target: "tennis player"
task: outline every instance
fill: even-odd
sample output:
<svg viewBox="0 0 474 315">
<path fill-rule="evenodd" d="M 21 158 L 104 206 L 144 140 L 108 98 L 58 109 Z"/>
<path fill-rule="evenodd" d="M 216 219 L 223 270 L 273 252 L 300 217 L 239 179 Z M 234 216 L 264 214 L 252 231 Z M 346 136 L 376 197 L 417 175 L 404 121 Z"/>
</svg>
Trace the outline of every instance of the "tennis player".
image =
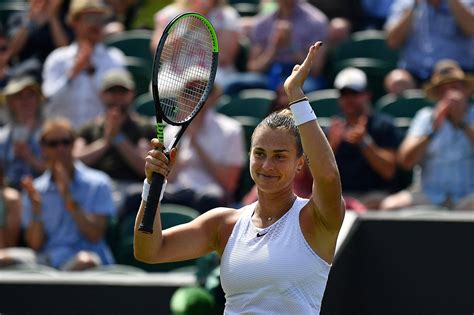
<svg viewBox="0 0 474 315">
<path fill-rule="evenodd" d="M 289 108 L 270 115 L 259 124 L 253 133 L 250 156 L 250 170 L 258 191 L 258 201 L 241 209 L 219 208 L 208 211 L 189 223 L 162 230 L 159 214 L 155 218 L 153 235 L 138 232 L 138 227 L 141 222 L 153 171 L 167 176 L 176 158 L 176 150 L 172 151 L 169 159 L 159 150 L 150 151 L 146 158 L 145 169 L 146 175 L 140 208 L 136 218 L 134 245 L 134 254 L 137 259 L 149 263 L 169 262 L 195 258 L 216 251 L 221 257 L 221 283 L 226 296 L 225 314 L 318 314 L 335 250 L 336 241 L 344 216 L 345 208 L 341 193 L 340 177 L 332 151 L 302 90 L 303 84 L 322 43 L 318 42 L 309 48 L 307 56 L 302 65 L 296 65 L 284 84 L 289 100 Z M 303 168 L 305 156 L 308 160 L 313 178 L 313 194 L 309 200 L 297 197 L 293 191 L 293 178 Z M 157 149 L 164 148 L 156 138 L 151 143 Z"/>
</svg>

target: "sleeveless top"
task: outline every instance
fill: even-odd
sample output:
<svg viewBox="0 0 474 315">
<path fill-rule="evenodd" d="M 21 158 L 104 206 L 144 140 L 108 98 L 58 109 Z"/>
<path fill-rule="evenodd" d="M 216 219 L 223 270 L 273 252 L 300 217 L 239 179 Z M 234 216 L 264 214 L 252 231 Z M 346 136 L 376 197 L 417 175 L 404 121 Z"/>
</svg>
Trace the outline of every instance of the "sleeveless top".
<svg viewBox="0 0 474 315">
<path fill-rule="evenodd" d="M 263 229 L 255 227 L 251 221 L 256 206 L 256 202 L 240 209 L 242 214 L 235 225 L 224 250 L 221 260 L 221 283 L 226 297 L 225 314 L 229 315 L 238 314 L 288 314 L 297 315 L 319 314 L 322 299 L 331 265 L 326 262 L 316 254 L 304 238 L 299 222 L 299 216 L 301 209 L 309 201 L 298 197 L 289 211 L 277 221 L 270 226 Z"/>
</svg>

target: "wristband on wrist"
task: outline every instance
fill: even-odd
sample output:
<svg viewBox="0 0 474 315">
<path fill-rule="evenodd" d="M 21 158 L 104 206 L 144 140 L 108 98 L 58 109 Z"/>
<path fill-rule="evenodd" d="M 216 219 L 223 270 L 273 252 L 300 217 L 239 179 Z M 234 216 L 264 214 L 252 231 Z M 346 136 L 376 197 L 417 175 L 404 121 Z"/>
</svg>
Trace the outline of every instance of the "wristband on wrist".
<svg viewBox="0 0 474 315">
<path fill-rule="evenodd" d="M 126 140 L 126 136 L 122 133 L 120 133 L 115 136 L 114 137 L 112 140 L 112 144 L 115 145 L 119 145 L 125 141 Z"/>
<path fill-rule="evenodd" d="M 150 188 L 150 184 L 149 184 L 147 179 L 145 178 L 143 186 L 142 195 L 142 200 L 146 202 L 148 198 Z M 159 200 L 160 203 L 163 198 L 165 189 L 166 189 L 167 182 L 166 178 L 163 183 Z"/>
<path fill-rule="evenodd" d="M 299 99 L 293 101 L 289 103 L 289 107 L 290 106 L 299 102 L 306 101 L 308 101 L 308 99 L 305 95 L 305 97 L 303 97 Z"/>
<path fill-rule="evenodd" d="M 313 109 L 310 104 L 307 100 L 302 100 L 292 104 L 290 107 L 292 113 L 295 121 L 295 125 L 299 126 L 307 122 L 312 121 L 317 119 Z"/>
</svg>

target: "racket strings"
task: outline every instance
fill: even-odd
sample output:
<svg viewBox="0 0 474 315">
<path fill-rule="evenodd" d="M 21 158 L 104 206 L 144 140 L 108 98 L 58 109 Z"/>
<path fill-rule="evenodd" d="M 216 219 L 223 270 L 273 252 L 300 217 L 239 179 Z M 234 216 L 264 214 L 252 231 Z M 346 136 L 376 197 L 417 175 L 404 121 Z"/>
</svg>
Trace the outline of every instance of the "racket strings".
<svg viewBox="0 0 474 315">
<path fill-rule="evenodd" d="M 194 113 L 201 105 L 204 93 L 205 95 L 211 73 L 213 56 L 212 49 L 212 42 L 207 28 L 198 18 L 187 18 L 179 21 L 169 33 L 161 54 L 160 65 L 160 71 L 158 74 L 158 88 L 160 96 L 161 107 L 165 116 L 169 119 L 177 123 L 181 123 L 192 117 Z"/>
</svg>

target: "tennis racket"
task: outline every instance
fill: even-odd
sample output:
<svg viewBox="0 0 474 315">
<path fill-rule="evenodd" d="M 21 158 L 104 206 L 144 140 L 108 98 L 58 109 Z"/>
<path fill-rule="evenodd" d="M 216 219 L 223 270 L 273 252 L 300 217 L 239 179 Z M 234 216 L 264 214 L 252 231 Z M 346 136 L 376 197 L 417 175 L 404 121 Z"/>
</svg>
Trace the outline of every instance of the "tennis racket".
<svg viewBox="0 0 474 315">
<path fill-rule="evenodd" d="M 175 17 L 165 28 L 158 44 L 154 58 L 152 76 L 152 91 L 156 114 L 156 122 L 157 138 L 164 144 L 164 122 L 181 127 L 179 131 L 164 152 L 166 154 L 177 145 L 183 133 L 205 103 L 213 85 L 217 69 L 218 59 L 218 42 L 215 30 L 210 22 L 203 16 L 197 13 L 189 12 Z M 148 198 L 139 230 L 145 233 L 153 233 L 153 226 L 165 176 L 154 172 L 150 188 Z"/>
</svg>

